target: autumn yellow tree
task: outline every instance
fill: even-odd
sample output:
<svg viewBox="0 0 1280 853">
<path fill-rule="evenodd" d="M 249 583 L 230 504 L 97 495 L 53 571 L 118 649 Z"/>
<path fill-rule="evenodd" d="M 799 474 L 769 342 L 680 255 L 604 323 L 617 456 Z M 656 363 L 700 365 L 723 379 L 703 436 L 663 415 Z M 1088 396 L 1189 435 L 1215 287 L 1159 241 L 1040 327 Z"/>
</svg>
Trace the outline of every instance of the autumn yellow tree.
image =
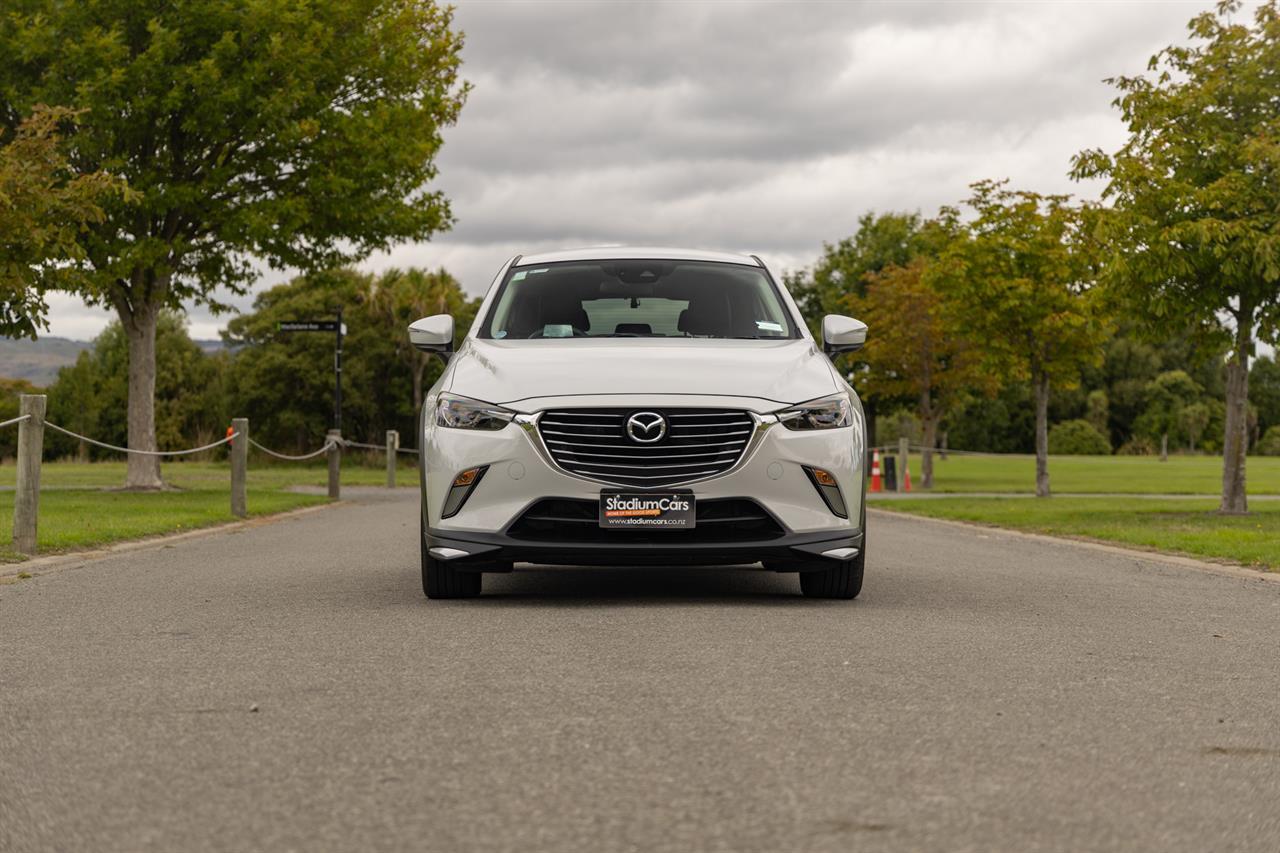
<svg viewBox="0 0 1280 853">
<path fill-rule="evenodd" d="M 868 366 L 867 384 L 876 388 L 881 397 L 911 399 L 921 423 L 923 436 L 922 487 L 933 487 L 933 451 L 936 447 L 939 426 L 964 391 L 993 384 L 991 374 L 980 371 L 981 360 L 974 348 L 966 341 L 931 274 L 929 257 L 918 257 L 903 266 L 894 264 L 868 276 L 864 295 L 847 297 L 846 307 L 875 330 L 862 354 Z"/>
</svg>

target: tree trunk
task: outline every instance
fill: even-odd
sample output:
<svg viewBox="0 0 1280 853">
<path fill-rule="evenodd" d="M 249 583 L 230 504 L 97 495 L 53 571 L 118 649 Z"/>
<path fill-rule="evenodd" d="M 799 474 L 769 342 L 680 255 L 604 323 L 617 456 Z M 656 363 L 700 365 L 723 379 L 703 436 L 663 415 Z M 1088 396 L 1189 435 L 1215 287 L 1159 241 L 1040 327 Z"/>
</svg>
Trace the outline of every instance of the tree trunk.
<svg viewBox="0 0 1280 853">
<path fill-rule="evenodd" d="M 921 464 L 921 487 L 930 490 L 933 486 L 933 450 L 937 442 L 937 416 L 932 416 L 922 420 L 922 440 L 923 446 Z"/>
<path fill-rule="evenodd" d="M 1223 462 L 1223 481 L 1220 512 L 1226 514 L 1243 514 L 1247 512 L 1246 479 L 1248 372 L 1249 357 L 1252 346 L 1252 324 L 1253 312 L 1242 310 L 1238 316 L 1235 350 L 1226 366 L 1226 411 Z"/>
<path fill-rule="evenodd" d="M 1035 442 L 1036 464 L 1036 497 L 1050 497 L 1050 485 L 1048 467 L 1048 444 L 1047 440 L 1048 426 L 1048 409 L 1050 385 L 1048 376 L 1041 374 L 1033 377 L 1035 404 Z"/>
<path fill-rule="evenodd" d="M 1168 455 L 1167 451 L 1168 443 L 1168 433 L 1166 432 L 1161 434 L 1160 459 L 1161 462 L 1167 462 Z"/>
<path fill-rule="evenodd" d="M 128 369 L 127 446 L 132 449 L 156 451 L 155 405 L 157 308 L 146 303 L 124 307 L 117 307 L 128 340 L 129 358 Z M 128 457 L 125 487 L 131 489 L 162 489 L 159 457 L 130 453 Z"/>
</svg>

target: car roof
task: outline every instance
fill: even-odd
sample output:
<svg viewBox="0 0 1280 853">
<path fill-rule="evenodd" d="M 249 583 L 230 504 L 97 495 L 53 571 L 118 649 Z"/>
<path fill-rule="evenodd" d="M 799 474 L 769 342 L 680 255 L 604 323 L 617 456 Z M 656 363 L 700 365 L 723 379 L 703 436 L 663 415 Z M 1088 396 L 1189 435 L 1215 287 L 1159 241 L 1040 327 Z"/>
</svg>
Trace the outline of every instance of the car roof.
<svg viewBox="0 0 1280 853">
<path fill-rule="evenodd" d="M 638 247 L 613 245 L 580 248 L 538 253 L 519 257 L 515 265 L 522 266 L 550 263 L 578 261 L 647 259 L 702 261 L 762 266 L 760 260 L 748 255 L 704 250 L 663 247 Z"/>
</svg>

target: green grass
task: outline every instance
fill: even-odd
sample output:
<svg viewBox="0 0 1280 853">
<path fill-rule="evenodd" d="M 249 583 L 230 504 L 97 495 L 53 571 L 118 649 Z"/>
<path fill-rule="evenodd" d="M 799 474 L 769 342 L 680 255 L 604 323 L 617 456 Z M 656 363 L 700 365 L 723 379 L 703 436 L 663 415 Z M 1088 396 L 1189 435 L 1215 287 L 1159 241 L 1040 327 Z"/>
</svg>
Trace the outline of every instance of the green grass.
<svg viewBox="0 0 1280 853">
<path fill-rule="evenodd" d="M 52 490 L 41 493 L 37 545 L 40 554 L 82 549 L 127 540 L 194 529 L 233 521 L 229 508 L 229 492 L 225 489 L 202 488 L 193 490 L 144 493 L 95 490 Z M 250 490 L 248 497 L 250 515 L 265 515 L 325 502 L 324 496 L 299 494 L 278 490 Z M 0 562 L 20 559 L 12 550 L 11 525 L 5 524 L 0 532 Z M 0 492 L 0 519 L 12 519 L 14 492 Z"/>
<path fill-rule="evenodd" d="M 877 502 L 873 506 L 877 509 L 1019 529 L 1055 535 L 1081 537 L 1142 548 L 1236 562 L 1269 570 L 1280 570 L 1280 501 L 1254 502 L 1248 516 L 1221 516 L 1215 512 L 1217 501 L 1187 499 L 1061 498 L 956 498 L 910 499 Z"/>
<path fill-rule="evenodd" d="M 167 484 L 175 488 L 162 492 L 144 493 L 116 491 L 124 480 L 124 462 L 81 463 L 59 462 L 43 464 L 37 547 L 40 555 L 94 547 L 121 541 L 189 530 L 233 521 L 229 506 L 229 465 L 225 462 L 181 462 L 164 464 L 162 472 Z M 325 502 L 326 497 L 287 491 L 290 486 L 326 486 L 327 469 L 322 462 L 250 466 L 248 490 L 249 511 L 254 517 Z M 0 563 L 21 560 L 12 548 L 13 491 L 0 491 Z M 385 485 L 385 467 L 359 464 L 349 458 L 341 471 L 343 485 Z M 398 470 L 398 484 L 409 487 L 417 483 L 415 460 L 406 455 Z M 16 475 L 13 463 L 0 465 L 0 486 L 13 486 Z"/>
<path fill-rule="evenodd" d="M 1088 493 L 1217 494 L 1221 491 L 1222 459 L 1214 456 L 1171 456 L 1164 464 L 1156 457 L 1132 456 L 1051 456 L 1049 464 L 1052 491 L 1061 493 L 1084 492 Z M 1034 456 L 963 456 L 954 454 L 945 460 L 934 457 L 934 492 L 1034 492 Z M 1247 485 L 1249 494 L 1280 494 L 1280 457 L 1249 457 L 1247 465 Z M 920 482 L 920 456 L 914 453 L 910 460 L 912 486 L 918 489 Z"/>
</svg>

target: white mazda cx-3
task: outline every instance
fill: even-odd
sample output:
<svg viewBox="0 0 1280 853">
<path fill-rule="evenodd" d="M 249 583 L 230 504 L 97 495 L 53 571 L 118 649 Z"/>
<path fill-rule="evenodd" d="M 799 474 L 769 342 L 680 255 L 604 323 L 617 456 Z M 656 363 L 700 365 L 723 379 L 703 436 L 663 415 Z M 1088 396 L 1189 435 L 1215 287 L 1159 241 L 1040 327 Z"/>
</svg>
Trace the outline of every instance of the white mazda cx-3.
<svg viewBox="0 0 1280 853">
<path fill-rule="evenodd" d="M 434 599 L 477 595 L 483 572 L 510 571 L 515 562 L 568 565 L 748 565 L 799 574 L 804 595 L 852 599 L 861 589 L 865 559 L 865 426 L 861 403 L 828 356 L 863 346 L 867 326 L 848 317 L 826 316 L 821 347 L 812 338 L 790 296 L 758 257 L 675 249 L 593 248 L 513 258 L 499 271 L 472 326 L 455 350 L 452 317 L 425 317 L 408 328 L 413 346 L 443 356 L 446 368 L 425 399 L 421 415 L 422 575 L 425 594 Z"/>
</svg>

